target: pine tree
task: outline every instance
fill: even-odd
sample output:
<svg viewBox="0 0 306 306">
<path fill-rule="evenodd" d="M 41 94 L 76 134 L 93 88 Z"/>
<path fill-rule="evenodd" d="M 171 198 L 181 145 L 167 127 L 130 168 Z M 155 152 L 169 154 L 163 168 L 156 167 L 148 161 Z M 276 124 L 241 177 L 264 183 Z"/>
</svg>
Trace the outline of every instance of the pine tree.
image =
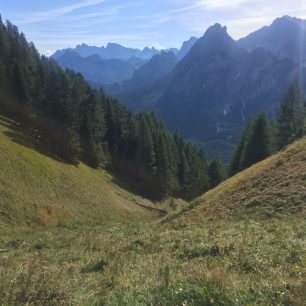
<svg viewBox="0 0 306 306">
<path fill-rule="evenodd" d="M 171 194 L 173 186 L 172 178 L 171 165 L 171 158 L 167 141 L 167 138 L 165 134 L 162 130 L 158 138 L 156 159 L 157 177 L 159 189 L 159 192 L 161 196 L 165 196 Z"/>
<path fill-rule="evenodd" d="M 298 79 L 295 79 L 290 85 L 287 91 L 284 96 L 279 108 L 277 117 L 278 135 L 278 140 L 279 148 L 282 148 L 287 145 L 291 143 L 303 134 L 304 112 L 304 99 L 303 95 Z"/>
<path fill-rule="evenodd" d="M 250 133 L 249 138 L 245 143 L 243 151 L 243 154 L 241 158 L 241 162 L 240 166 L 241 170 L 245 169 L 250 166 L 266 158 L 272 154 L 272 138 L 269 120 L 264 113 L 261 113 L 256 116 L 251 125 Z"/>
<path fill-rule="evenodd" d="M 2 22 L 2 18 L 0 14 L 0 90 L 3 91 L 5 87 L 6 77 L 5 64 L 6 60 L 7 46 L 7 42 L 6 37 L 5 28 Z"/>
<path fill-rule="evenodd" d="M 139 142 L 140 147 L 139 156 L 139 160 L 143 162 L 147 170 L 152 174 L 156 174 L 156 158 L 152 131 L 150 128 L 149 124 L 149 120 L 146 114 L 144 114 L 140 117 Z"/>
<path fill-rule="evenodd" d="M 242 169 L 242 160 L 244 152 L 245 147 L 249 140 L 251 132 L 253 121 L 249 120 L 246 124 L 241 136 L 241 137 L 232 157 L 229 167 L 229 174 L 232 176 L 241 171 Z"/>
<path fill-rule="evenodd" d="M 209 184 L 208 167 L 206 159 L 204 152 L 196 147 L 193 147 L 195 156 L 195 161 L 192 165 L 192 172 L 195 178 L 196 185 L 196 189 L 194 191 L 194 197 L 201 195 L 209 189 Z"/>
<path fill-rule="evenodd" d="M 273 121 L 270 121 L 264 113 L 259 113 L 254 119 L 250 119 L 247 123 L 245 127 L 239 142 L 233 155 L 232 159 L 230 163 L 229 170 L 230 175 L 233 175 L 268 157 L 275 152 L 275 129 Z"/>
<path fill-rule="evenodd" d="M 106 132 L 105 119 L 104 109 L 102 104 L 101 97 L 97 94 L 92 94 L 88 97 L 86 111 L 86 115 L 83 122 L 81 130 L 82 140 L 82 147 L 86 154 L 86 159 L 90 165 L 96 168 L 103 165 L 106 161 L 104 146 L 105 136 Z"/>
<path fill-rule="evenodd" d="M 227 174 L 227 170 L 225 165 L 224 164 L 220 159 L 216 158 L 210 162 L 208 169 L 208 173 L 210 181 L 210 188 L 214 188 L 226 179 L 228 175 Z"/>
</svg>

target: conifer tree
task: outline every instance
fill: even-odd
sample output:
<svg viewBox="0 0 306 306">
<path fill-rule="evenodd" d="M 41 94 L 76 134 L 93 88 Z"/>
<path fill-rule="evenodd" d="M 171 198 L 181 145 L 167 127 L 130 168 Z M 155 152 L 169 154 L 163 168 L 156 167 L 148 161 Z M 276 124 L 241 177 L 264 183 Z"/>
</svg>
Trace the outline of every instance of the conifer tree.
<svg viewBox="0 0 306 306">
<path fill-rule="evenodd" d="M 264 113 L 259 113 L 255 118 L 250 126 L 251 126 L 248 139 L 244 145 L 243 154 L 241 158 L 240 166 L 241 170 L 245 169 L 250 166 L 266 158 L 272 154 L 272 140 L 271 129 L 270 124 L 268 119 Z"/>
<path fill-rule="evenodd" d="M 229 167 L 229 174 L 232 176 L 241 171 L 242 169 L 242 164 L 241 166 L 243 156 L 244 154 L 245 147 L 249 140 L 251 132 L 253 121 L 249 120 L 246 124 L 243 131 L 238 144 L 231 159 Z"/>
<path fill-rule="evenodd" d="M 210 162 L 208 169 L 208 173 L 210 181 L 210 188 L 214 188 L 226 179 L 228 175 L 227 174 L 227 170 L 225 165 L 224 164 L 220 159 L 216 158 Z"/>
<path fill-rule="evenodd" d="M 148 117 L 144 114 L 140 117 L 139 141 L 140 147 L 139 155 L 139 159 L 143 162 L 149 173 L 155 174 L 156 172 L 156 159 L 153 138 L 152 131 L 150 128 Z M 164 152 L 166 148 L 164 148 L 160 151 L 164 154 L 167 154 Z M 163 143 L 162 141 L 159 145 L 161 146 Z"/>
<path fill-rule="evenodd" d="M 277 120 L 278 132 L 278 140 L 279 148 L 282 148 L 287 145 L 291 143 L 303 134 L 304 118 L 304 98 L 298 79 L 295 79 L 290 85 L 287 91 L 284 95 L 283 99 L 278 110 Z"/>
<path fill-rule="evenodd" d="M 161 132 L 158 138 L 157 152 L 156 156 L 157 176 L 159 189 L 162 196 L 167 196 L 165 195 L 171 194 L 172 188 L 173 186 L 171 168 L 171 158 L 168 146 L 166 135 L 162 132 Z"/>
<path fill-rule="evenodd" d="M 239 142 L 233 155 L 232 159 L 230 163 L 229 170 L 230 175 L 233 175 L 268 157 L 275 152 L 275 127 L 273 121 L 270 121 L 264 113 L 259 113 L 254 119 L 250 119 L 247 123 L 245 127 Z"/>
</svg>

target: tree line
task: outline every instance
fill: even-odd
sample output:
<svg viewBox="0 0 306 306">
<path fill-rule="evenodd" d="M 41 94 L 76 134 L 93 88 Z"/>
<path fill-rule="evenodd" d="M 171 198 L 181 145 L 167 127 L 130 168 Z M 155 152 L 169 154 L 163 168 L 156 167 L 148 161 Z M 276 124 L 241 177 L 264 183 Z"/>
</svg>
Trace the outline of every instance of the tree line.
<svg viewBox="0 0 306 306">
<path fill-rule="evenodd" d="M 229 169 L 231 176 L 266 158 L 282 149 L 304 135 L 305 129 L 305 98 L 298 79 L 295 79 L 290 85 L 283 98 L 277 111 L 276 118 L 270 119 L 267 117 L 265 113 L 260 113 L 254 118 L 250 119 L 246 124 L 229 166 Z"/>
<path fill-rule="evenodd" d="M 63 71 L 56 62 L 40 55 L 33 44 L 28 42 L 23 33 L 19 32 L 18 28 L 8 21 L 3 23 L 0 16 L 0 97 L 1 109 L 22 121 L 28 129 L 32 130 L 37 142 L 48 149 L 55 156 L 65 162 L 76 164 L 82 161 L 95 168 L 104 167 L 109 169 L 139 186 L 142 191 L 151 196 L 160 198 L 170 195 L 180 196 L 187 199 L 191 199 L 203 193 L 216 184 L 216 178 L 210 178 L 208 166 L 204 153 L 198 146 L 186 141 L 177 134 L 168 133 L 162 122 L 151 113 L 145 113 L 133 114 L 116 100 L 108 96 L 102 91 L 95 90 L 90 87 L 81 75 L 68 70 Z"/>
</svg>

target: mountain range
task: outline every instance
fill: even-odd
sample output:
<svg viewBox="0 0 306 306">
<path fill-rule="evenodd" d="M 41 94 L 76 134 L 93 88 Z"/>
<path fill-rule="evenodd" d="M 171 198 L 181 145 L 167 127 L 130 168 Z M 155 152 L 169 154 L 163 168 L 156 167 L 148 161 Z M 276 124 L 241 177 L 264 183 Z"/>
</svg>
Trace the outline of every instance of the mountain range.
<svg viewBox="0 0 306 306">
<path fill-rule="evenodd" d="M 281 59 L 285 59 L 289 58 L 293 63 L 303 63 L 306 59 L 306 21 L 301 19 L 287 16 L 283 16 L 282 18 L 278 18 L 273 22 L 271 26 L 266 26 L 242 39 L 238 40 L 238 44 L 249 51 L 253 51 L 257 48 L 261 47 L 270 52 L 278 58 Z"/>
<path fill-rule="evenodd" d="M 147 72 L 155 74 L 152 76 L 147 76 L 144 78 L 152 81 L 163 76 L 174 68 L 173 61 L 175 61 L 175 64 L 185 56 L 198 38 L 192 36 L 188 41 L 184 42 L 180 49 L 172 48 L 164 50 L 158 50 L 154 48 L 150 48 L 146 47 L 142 50 L 134 48 L 128 48 L 118 44 L 110 43 L 105 47 L 101 47 L 89 46 L 85 44 L 79 45 L 74 48 L 69 48 L 57 51 L 50 57 L 56 60 L 61 67 L 65 69 L 68 68 L 81 73 L 87 81 L 88 81 L 95 87 L 121 82 L 132 78 L 135 70 L 137 78 L 145 71 L 140 70 L 136 72 L 137 69 L 152 59 L 153 62 L 148 65 L 153 68 Z M 163 61 L 166 57 L 165 54 L 172 55 L 169 64 L 166 63 L 166 67 L 163 67 Z M 161 55 L 160 60 L 158 55 Z"/>
<path fill-rule="evenodd" d="M 270 116 L 274 115 L 284 93 L 292 79 L 299 76 L 303 89 L 306 90 L 305 75 L 306 73 L 302 58 L 298 59 L 297 55 L 306 40 L 296 40 L 297 36 L 302 39 L 306 33 L 304 25 L 304 21 L 286 16 L 274 21 L 270 27 L 266 27 L 237 42 L 228 35 L 227 28 L 217 24 L 209 28 L 203 36 L 195 42 L 191 49 L 169 74 L 149 84 L 132 88 L 128 87 L 118 89 L 118 86 L 105 87 L 109 93 L 119 98 L 134 111 L 150 110 L 155 112 L 165 121 L 168 128 L 198 142 L 203 145 L 210 155 L 218 154 L 227 161 L 246 120 L 259 111 L 266 111 Z M 267 46 L 273 37 L 281 37 L 281 41 L 274 45 L 273 53 Z M 291 46 L 290 53 L 281 52 L 286 44 Z"/>
<path fill-rule="evenodd" d="M 159 52 L 153 49 L 145 48 L 142 52 L 151 50 L 151 58 L 145 57 L 146 61 L 133 66 L 129 63 L 115 65 L 110 71 L 118 76 L 109 78 L 101 77 L 101 71 L 92 78 L 78 67 L 85 61 L 90 62 L 91 58 L 81 59 L 73 64 L 71 60 L 68 65 L 63 64 L 63 58 L 58 58 L 59 52 L 55 53 L 54 57 L 62 66 L 71 68 L 84 74 L 85 78 L 102 85 L 108 93 L 118 98 L 133 111 L 153 111 L 164 120 L 168 128 L 174 131 L 178 131 L 186 137 L 202 144 L 211 155 L 220 154 L 223 159 L 227 160 L 246 120 L 259 111 L 264 111 L 273 116 L 284 93 L 292 79 L 299 76 L 303 89 L 306 90 L 305 76 L 306 44 L 306 21 L 292 17 L 285 16 L 275 20 L 270 26 L 266 26 L 237 41 L 230 37 L 226 27 L 216 24 L 208 29 L 200 39 L 193 37 L 184 43 L 179 51 L 169 52 Z M 94 74 L 95 65 L 85 65 L 86 68 L 90 67 L 90 73 Z M 83 55 L 80 50 L 84 50 L 85 47 L 78 46 L 75 50 Z M 102 53 L 107 49 L 111 50 L 108 44 Z M 99 69 L 106 71 L 101 65 Z M 114 63 L 108 63 L 109 68 Z M 121 60 L 125 57 L 121 54 Z M 136 53 L 132 55 L 137 57 Z"/>
<path fill-rule="evenodd" d="M 65 51 L 57 60 L 58 64 L 64 69 L 68 68 L 74 71 L 82 74 L 86 80 L 96 87 L 102 84 L 110 84 L 123 81 L 132 77 L 135 70 L 146 62 L 146 60 L 134 56 L 127 60 L 117 59 L 103 59 L 96 54 L 91 55 L 86 57 L 83 57 L 74 51 Z"/>
<path fill-rule="evenodd" d="M 143 59 L 150 59 L 154 55 L 159 53 L 159 49 L 151 48 L 146 47 L 142 50 L 135 48 L 131 48 L 125 47 L 115 43 L 108 43 L 106 47 L 102 46 L 103 47 L 90 46 L 86 44 L 77 45 L 76 48 L 69 48 L 61 50 L 56 51 L 52 56 L 56 60 L 68 51 L 73 51 L 83 57 L 87 57 L 93 55 L 98 55 L 102 59 L 106 60 L 111 59 L 116 59 L 127 60 L 133 57 L 137 57 Z"/>
</svg>

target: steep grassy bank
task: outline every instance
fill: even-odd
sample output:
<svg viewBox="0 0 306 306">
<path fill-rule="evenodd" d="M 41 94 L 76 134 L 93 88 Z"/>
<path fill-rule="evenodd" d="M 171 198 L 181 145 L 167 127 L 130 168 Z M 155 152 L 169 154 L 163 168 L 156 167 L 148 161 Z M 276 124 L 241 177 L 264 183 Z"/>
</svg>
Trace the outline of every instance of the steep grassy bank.
<svg viewBox="0 0 306 306">
<path fill-rule="evenodd" d="M 281 153 L 236 176 L 192 203 L 188 210 L 165 219 L 162 225 L 157 214 L 142 208 L 137 204 L 155 207 L 153 203 L 126 192 L 114 184 L 109 174 L 90 169 L 83 165 L 76 167 L 62 164 L 33 150 L 20 127 L 3 117 L 0 126 L 0 189 L 0 305 L 219 305 L 303 305 L 305 300 L 306 272 L 306 237 L 304 177 L 306 149 L 306 141 L 302 140 Z M 26 146 L 19 144 L 22 139 Z"/>
<path fill-rule="evenodd" d="M 0 227 L 4 231 L 6 227 L 19 225 L 42 225 L 53 226 L 71 224 L 100 224 L 109 221 L 120 221 L 127 218 L 142 218 L 151 217 L 151 213 L 139 205 L 154 206 L 151 202 L 127 192 L 116 185 L 109 174 L 100 170 L 94 170 L 81 163 L 78 167 L 58 162 L 40 153 L 33 149 L 33 139 L 29 137 L 23 127 L 5 117 L 0 117 Z"/>
<path fill-rule="evenodd" d="M 178 213 L 183 216 L 184 222 L 200 222 L 207 218 L 249 217 L 270 218 L 270 217 L 283 218 L 288 215 L 294 215 L 305 216 L 306 206 L 306 138 L 305 138 L 291 145 L 283 151 L 257 164 L 233 177 L 194 201 L 185 209 L 185 213 Z"/>
</svg>

